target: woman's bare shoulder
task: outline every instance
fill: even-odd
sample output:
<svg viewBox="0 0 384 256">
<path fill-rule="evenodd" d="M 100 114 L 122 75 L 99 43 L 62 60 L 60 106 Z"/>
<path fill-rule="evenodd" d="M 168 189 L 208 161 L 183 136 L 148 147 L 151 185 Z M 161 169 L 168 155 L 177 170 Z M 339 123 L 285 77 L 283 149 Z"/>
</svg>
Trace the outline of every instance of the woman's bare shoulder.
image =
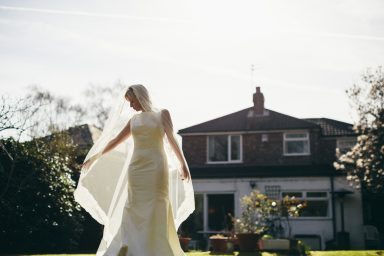
<svg viewBox="0 0 384 256">
<path fill-rule="evenodd" d="M 169 110 L 165 108 L 163 108 L 159 111 L 162 113 L 167 113 L 168 112 L 169 114 Z"/>
<path fill-rule="evenodd" d="M 165 117 L 170 117 L 170 113 L 168 109 L 161 109 L 160 111 L 162 116 Z"/>
</svg>

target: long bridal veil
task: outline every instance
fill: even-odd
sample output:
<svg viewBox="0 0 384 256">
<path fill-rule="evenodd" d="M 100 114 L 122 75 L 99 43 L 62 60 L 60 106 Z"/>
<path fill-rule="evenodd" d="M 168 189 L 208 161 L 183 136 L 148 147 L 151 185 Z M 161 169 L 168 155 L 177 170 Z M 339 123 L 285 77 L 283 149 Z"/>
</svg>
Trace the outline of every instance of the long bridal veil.
<svg viewBox="0 0 384 256">
<path fill-rule="evenodd" d="M 124 207 L 130 207 L 131 200 L 128 186 L 129 182 L 128 177 L 128 167 L 131 159 L 133 148 L 133 140 L 131 136 L 110 151 L 99 158 L 90 166 L 88 170 L 82 170 L 77 187 L 74 193 L 75 199 L 94 219 L 104 226 L 103 238 L 100 244 L 97 254 L 102 254 L 109 246 L 116 236 L 122 236 L 120 226 L 121 228 Z M 192 180 L 188 182 L 181 180 L 180 173 L 182 172 L 180 163 L 170 145 L 168 139 L 173 140 L 177 142 L 175 133 L 171 122 L 163 122 L 163 128 L 171 134 L 171 138 L 164 137 L 164 145 L 168 163 L 169 177 L 169 198 L 172 208 L 176 231 L 182 222 L 193 212 L 195 208 L 194 193 L 192 184 Z M 130 107 L 125 98 L 125 94 L 130 86 L 126 86 L 119 95 L 114 106 L 111 110 L 102 132 L 100 136 L 89 151 L 84 161 L 102 151 L 108 143 L 111 140 L 122 130 L 135 113 Z M 130 87 L 140 102 L 145 111 L 159 111 L 153 107 L 147 91 L 143 85 L 132 85 Z"/>
</svg>

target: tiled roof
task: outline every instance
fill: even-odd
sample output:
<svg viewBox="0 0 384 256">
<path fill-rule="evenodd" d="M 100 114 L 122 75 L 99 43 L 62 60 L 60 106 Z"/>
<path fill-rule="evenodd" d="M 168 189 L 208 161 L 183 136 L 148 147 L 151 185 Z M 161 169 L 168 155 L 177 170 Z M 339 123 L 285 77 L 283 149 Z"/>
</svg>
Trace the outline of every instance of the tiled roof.
<svg viewBox="0 0 384 256">
<path fill-rule="evenodd" d="M 354 131 L 353 130 L 353 125 L 351 124 L 335 120 L 326 118 L 306 118 L 304 120 L 320 125 L 322 131 L 322 135 L 325 136 L 352 136 L 356 135 Z"/>
<path fill-rule="evenodd" d="M 320 126 L 312 122 L 307 121 L 270 110 L 265 109 L 264 115 L 253 115 L 253 107 L 251 107 L 212 120 L 179 130 L 179 134 L 194 133 L 222 132 L 233 131 L 260 131 L 279 130 L 302 129 L 320 129 Z"/>
<path fill-rule="evenodd" d="M 80 146 L 86 146 L 93 145 L 93 144 L 101 134 L 101 130 L 93 125 L 83 124 L 84 125 L 74 126 L 76 127 L 71 127 L 67 130 L 72 139 L 73 143 Z"/>
<path fill-rule="evenodd" d="M 190 166 L 190 168 L 192 179 L 197 178 L 197 179 L 212 178 L 247 178 L 252 177 L 256 178 L 260 177 L 311 177 L 318 176 L 325 177 L 343 175 L 341 172 L 335 170 L 332 165 L 297 165 L 275 166 L 256 166 L 228 165 L 210 166 L 204 165 L 206 166 Z"/>
</svg>

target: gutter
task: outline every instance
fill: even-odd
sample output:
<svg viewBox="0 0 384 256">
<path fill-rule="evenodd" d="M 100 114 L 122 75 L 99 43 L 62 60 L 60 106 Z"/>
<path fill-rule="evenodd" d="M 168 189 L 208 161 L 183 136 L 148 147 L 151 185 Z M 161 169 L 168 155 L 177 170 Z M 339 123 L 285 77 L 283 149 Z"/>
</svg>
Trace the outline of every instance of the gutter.
<svg viewBox="0 0 384 256">
<path fill-rule="evenodd" d="M 330 176 L 331 188 L 331 196 L 332 214 L 332 223 L 333 237 L 333 241 L 336 241 L 336 216 L 335 201 L 334 184 L 334 176 L 332 175 Z"/>
</svg>

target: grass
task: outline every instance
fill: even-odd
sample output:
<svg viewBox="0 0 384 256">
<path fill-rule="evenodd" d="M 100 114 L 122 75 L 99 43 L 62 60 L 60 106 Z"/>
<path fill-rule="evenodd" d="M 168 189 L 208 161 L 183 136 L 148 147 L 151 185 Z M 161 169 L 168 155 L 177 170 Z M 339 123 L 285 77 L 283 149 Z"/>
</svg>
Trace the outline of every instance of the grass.
<svg viewBox="0 0 384 256">
<path fill-rule="evenodd" d="M 363 251 L 313 251 L 311 252 L 311 256 L 384 256 L 384 250 L 367 250 Z M 220 256 L 254 256 L 259 254 L 253 253 L 242 253 L 236 252 L 233 254 L 210 254 L 210 252 L 193 251 L 187 253 L 186 252 L 187 256 L 213 256 L 211 255 Z M 35 256 L 92 256 L 95 254 L 46 254 L 44 255 L 32 255 Z M 278 254 L 270 253 L 265 253 L 265 252 L 260 255 L 263 256 L 278 256 Z"/>
<path fill-rule="evenodd" d="M 366 251 L 313 251 L 311 252 L 311 256 L 384 256 L 384 252 L 382 249 L 381 251 L 375 250 L 368 250 L 370 251 L 364 250 Z M 213 255 L 218 256 L 230 256 L 228 255 L 237 256 L 254 256 L 258 254 L 252 253 L 241 253 L 236 252 L 233 254 L 210 254 L 210 252 L 191 252 L 186 254 L 189 256 L 209 256 Z M 260 255 L 263 256 L 276 256 L 279 254 L 269 253 L 265 253 L 265 252 Z"/>
<path fill-rule="evenodd" d="M 382 250 L 367 250 L 363 251 L 364 250 L 360 251 L 317 251 L 311 252 L 311 256 L 330 256 L 334 255 L 341 256 L 384 256 L 384 251 Z"/>
</svg>

